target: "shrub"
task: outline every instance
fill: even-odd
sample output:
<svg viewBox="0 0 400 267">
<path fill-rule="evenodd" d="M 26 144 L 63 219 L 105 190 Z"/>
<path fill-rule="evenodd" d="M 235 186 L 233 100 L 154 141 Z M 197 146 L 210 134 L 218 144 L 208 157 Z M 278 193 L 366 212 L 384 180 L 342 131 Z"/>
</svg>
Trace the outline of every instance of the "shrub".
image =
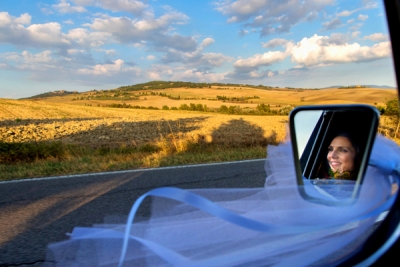
<svg viewBox="0 0 400 267">
<path fill-rule="evenodd" d="M 28 162 L 33 162 L 38 159 L 59 158 L 64 158 L 66 151 L 66 147 L 60 142 L 41 142 L 19 143 L 8 143 L 0 141 L 0 163 L 11 164 L 9 163 Z"/>
</svg>

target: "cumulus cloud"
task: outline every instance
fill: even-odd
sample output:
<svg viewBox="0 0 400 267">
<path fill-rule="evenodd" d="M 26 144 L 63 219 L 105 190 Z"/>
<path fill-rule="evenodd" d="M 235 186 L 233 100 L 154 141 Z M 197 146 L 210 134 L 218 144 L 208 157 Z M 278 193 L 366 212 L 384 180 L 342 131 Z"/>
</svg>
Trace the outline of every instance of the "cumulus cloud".
<svg viewBox="0 0 400 267">
<path fill-rule="evenodd" d="M 227 17 L 227 21 L 230 23 L 243 23 L 243 26 L 259 30 L 262 37 L 270 34 L 277 33 L 289 32 L 292 26 L 304 21 L 309 21 L 317 18 L 319 12 L 323 10 L 326 6 L 334 4 L 334 0 L 294 0 L 290 1 L 272 0 L 241 0 L 231 1 L 221 0 L 214 3 L 217 10 Z"/>
<path fill-rule="evenodd" d="M 331 64 L 355 62 L 362 62 L 376 60 L 382 58 L 391 56 L 390 43 L 388 42 L 381 42 L 370 47 L 368 46 L 361 46 L 357 43 L 333 44 L 335 43 L 330 42 L 329 37 L 315 35 L 309 38 L 304 38 L 292 47 L 291 52 L 292 61 L 302 66 L 310 67 L 313 66 L 321 66 Z"/>
<path fill-rule="evenodd" d="M 337 16 L 342 17 L 350 16 L 352 14 L 357 10 L 347 11 L 349 10 L 344 10 L 340 12 L 337 14 Z"/>
<path fill-rule="evenodd" d="M 368 15 L 365 15 L 361 14 L 358 16 L 358 20 L 365 21 L 367 18 L 368 20 Z"/>
<path fill-rule="evenodd" d="M 152 18 L 148 18 L 140 20 L 132 19 L 125 17 L 114 17 L 105 19 L 99 18 L 95 18 L 92 24 L 87 24 L 92 30 L 109 34 L 116 40 L 121 43 L 138 43 L 145 41 L 155 49 L 162 51 L 171 48 L 181 51 L 194 51 L 197 46 L 197 41 L 191 36 L 183 36 L 175 33 L 173 34 L 169 34 L 169 26 L 175 22 L 184 20 L 188 17 L 180 13 L 173 12 L 164 15 L 157 19 Z"/>
<path fill-rule="evenodd" d="M 71 6 L 71 4 L 66 1 L 68 0 L 61 0 L 59 4 L 53 4 L 52 7 L 60 13 L 64 14 L 67 13 L 83 13 L 88 11 L 83 7 L 79 6 Z"/>
<path fill-rule="evenodd" d="M 73 1 L 76 5 L 81 6 L 86 6 L 93 5 L 95 4 L 95 0 L 72 0 L 72 3 Z"/>
<path fill-rule="evenodd" d="M 77 70 L 77 73 L 80 74 L 98 76 L 111 76 L 124 74 L 126 75 L 127 73 L 134 74 L 135 76 L 139 75 L 142 71 L 138 68 L 132 67 L 126 67 L 125 64 L 124 60 L 120 59 L 115 60 L 111 62 L 111 63 L 99 64 L 96 65 L 91 68 L 82 68 Z"/>
<path fill-rule="evenodd" d="M 156 57 L 153 55 L 148 55 L 147 58 L 147 60 L 154 60 Z"/>
<path fill-rule="evenodd" d="M 109 39 L 111 38 L 111 34 L 102 32 L 91 32 L 86 29 L 82 28 L 77 28 L 70 30 L 65 36 L 70 40 L 76 42 L 79 46 L 86 47 L 97 47 L 103 45 L 108 42 L 110 42 Z"/>
<path fill-rule="evenodd" d="M 101 75 L 105 75 L 110 76 L 112 73 L 119 72 L 123 69 L 124 61 L 121 59 L 119 59 L 115 61 L 114 60 L 113 64 L 98 64 L 94 66 L 95 67 L 89 69 L 87 68 L 78 70 L 78 73 L 86 74 Z"/>
<path fill-rule="evenodd" d="M 315 35 L 308 38 L 303 38 L 299 43 L 287 42 L 285 45 L 285 51 L 272 51 L 262 54 L 256 54 L 251 57 L 237 60 L 234 64 L 234 71 L 228 74 L 227 77 L 239 79 L 256 79 L 266 78 L 279 75 L 279 71 L 273 71 L 267 68 L 273 64 L 284 60 L 289 57 L 296 65 L 293 69 L 297 71 L 335 64 L 354 63 L 372 61 L 391 56 L 390 42 L 381 42 L 371 46 L 362 46 L 356 42 L 348 43 L 352 34 L 345 34 L 335 33 L 330 36 L 323 36 Z"/>
<path fill-rule="evenodd" d="M 270 51 L 263 54 L 257 54 L 252 56 L 252 57 L 245 59 L 240 59 L 235 62 L 234 65 L 235 68 L 254 69 L 255 69 L 261 66 L 268 66 L 274 63 L 282 61 L 287 57 L 287 53 L 286 52 L 276 51 Z"/>
<path fill-rule="evenodd" d="M 201 42 L 200 46 L 202 49 L 214 43 L 216 41 L 212 38 L 206 38 Z"/>
<path fill-rule="evenodd" d="M 27 51 L 23 51 L 22 54 L 23 60 L 27 63 L 51 62 L 52 61 L 51 54 L 52 56 L 52 52 L 48 50 L 34 54 L 30 53 L 32 52 Z"/>
<path fill-rule="evenodd" d="M 30 24 L 31 20 L 31 16 L 27 13 L 22 14 L 20 17 L 14 17 L 8 14 L 10 13 L 7 12 L 0 12 L 0 27 L 3 27 L 13 25 L 25 25 Z"/>
<path fill-rule="evenodd" d="M 183 80 L 195 82 L 220 82 L 224 80 L 225 76 L 223 73 L 219 73 L 205 72 L 194 69 L 192 70 L 186 70 L 182 72 L 174 72 L 174 74 L 170 76 L 172 80 Z"/>
<path fill-rule="evenodd" d="M 374 33 L 370 35 L 364 37 L 365 40 L 369 40 L 377 42 L 386 41 L 389 39 L 387 34 L 379 33 Z"/>
<path fill-rule="evenodd" d="M 50 22 L 52 23 L 39 24 L 35 24 L 31 25 L 25 29 L 20 28 L 18 32 L 10 35 L 7 41 L 14 44 L 18 45 L 40 47 L 62 47 L 71 43 L 64 37 L 61 31 L 60 23 Z"/>
<path fill-rule="evenodd" d="M 72 25 L 75 23 L 71 20 L 66 20 L 62 22 L 65 24 Z"/>
<path fill-rule="evenodd" d="M 335 29 L 342 25 L 342 23 L 340 19 L 339 18 L 335 18 L 330 21 L 323 23 L 322 22 L 323 28 L 322 30 L 330 30 Z"/>
<path fill-rule="evenodd" d="M 0 57 L 8 61 L 9 65 L 10 64 L 18 63 L 16 68 L 27 68 L 28 66 L 29 65 L 34 64 L 37 66 L 38 63 L 49 63 L 53 61 L 52 56 L 52 52 L 48 50 L 40 52 L 35 54 L 26 50 L 22 51 L 24 52 L 19 53 L 15 52 L 11 52 L 3 54 Z"/>
<path fill-rule="evenodd" d="M 137 16 L 141 16 L 146 13 L 145 12 L 148 7 L 148 5 L 144 3 L 142 2 L 144 1 L 132 0 L 97 0 L 97 5 L 105 9 L 117 12 L 119 11 L 128 12 Z"/>
<path fill-rule="evenodd" d="M 273 48 L 275 47 L 284 45 L 288 43 L 288 41 L 284 39 L 280 38 L 275 38 L 265 43 L 262 43 L 262 46 L 265 48 Z"/>
<path fill-rule="evenodd" d="M 356 32 L 352 32 L 351 35 L 351 36 L 353 39 L 358 38 L 358 36 L 362 33 L 359 31 L 354 31 Z"/>
<path fill-rule="evenodd" d="M 30 15 L 24 14 L 19 17 L 14 17 L 5 12 L 0 12 L 0 43 L 7 43 L 22 47 L 36 47 L 40 48 L 45 47 L 65 47 L 70 45 L 70 41 L 62 33 L 60 24 L 55 22 L 51 22 L 43 24 L 33 24 L 27 27 L 23 24 L 29 24 L 31 19 Z"/>
</svg>

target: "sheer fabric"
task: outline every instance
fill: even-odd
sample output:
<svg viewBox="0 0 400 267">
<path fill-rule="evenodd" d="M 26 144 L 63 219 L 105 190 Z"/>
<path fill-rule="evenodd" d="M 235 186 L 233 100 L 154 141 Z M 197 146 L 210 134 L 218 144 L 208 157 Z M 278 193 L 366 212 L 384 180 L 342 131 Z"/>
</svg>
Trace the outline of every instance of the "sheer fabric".
<svg viewBox="0 0 400 267">
<path fill-rule="evenodd" d="M 399 184 L 395 168 L 400 165 L 399 147 L 389 140 L 379 136 L 375 142 L 371 158 L 375 166 L 369 166 L 357 200 L 349 205 L 323 205 L 307 201 L 300 195 L 295 176 L 292 152 L 290 143 L 268 147 L 268 157 L 264 163 L 267 176 L 264 188 L 210 189 L 184 190 L 173 188 L 161 188 L 149 192 L 148 196 L 153 197 L 151 218 L 146 221 L 132 223 L 135 211 L 140 204 L 141 198 L 136 202 L 127 221 L 122 223 L 95 225 L 91 228 L 76 227 L 67 241 L 48 245 L 47 266 L 253 266 L 333 266 L 355 251 L 371 231 L 377 217 L 391 207 L 397 192 L 392 190 L 394 184 Z M 343 183 L 339 186 L 325 185 L 316 185 L 305 179 L 304 190 L 322 200 L 332 200 L 340 203 L 350 200 L 352 184 Z"/>
</svg>

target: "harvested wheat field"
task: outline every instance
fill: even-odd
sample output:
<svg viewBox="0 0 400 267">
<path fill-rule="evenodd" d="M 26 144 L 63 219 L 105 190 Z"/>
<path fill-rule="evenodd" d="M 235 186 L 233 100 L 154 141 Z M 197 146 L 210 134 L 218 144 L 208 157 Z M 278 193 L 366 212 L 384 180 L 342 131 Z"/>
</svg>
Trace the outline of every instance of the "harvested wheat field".
<svg viewBox="0 0 400 267">
<path fill-rule="evenodd" d="M 246 116 L 193 112 L 153 110 L 118 109 L 98 107 L 80 106 L 40 101 L 30 101 L 8 100 L 2 99 L 0 103 L 0 140 L 6 142 L 52 141 L 56 140 L 65 143 L 96 147 L 103 146 L 139 146 L 146 143 L 157 142 L 164 138 L 181 141 L 186 140 L 236 146 L 256 145 L 281 142 L 285 138 L 286 132 L 287 116 Z"/>
</svg>

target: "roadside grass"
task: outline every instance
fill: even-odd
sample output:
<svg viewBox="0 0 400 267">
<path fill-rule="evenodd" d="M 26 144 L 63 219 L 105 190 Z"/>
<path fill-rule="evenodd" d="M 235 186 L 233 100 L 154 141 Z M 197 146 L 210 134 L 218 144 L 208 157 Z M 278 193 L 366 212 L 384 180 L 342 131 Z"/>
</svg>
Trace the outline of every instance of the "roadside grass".
<svg viewBox="0 0 400 267">
<path fill-rule="evenodd" d="M 2 153 L 0 159 L 0 180 L 10 180 L 15 179 L 65 175 L 112 171 L 155 167 L 218 162 L 265 158 L 266 154 L 265 145 L 247 145 L 233 147 L 228 145 L 208 143 L 204 142 L 197 143 L 193 141 L 165 139 L 152 144 L 148 144 L 138 147 L 104 147 L 95 148 L 72 145 L 66 145 L 59 142 L 33 143 L 18 143 L 14 144 L 0 143 L 0 149 L 7 148 L 9 153 Z M 55 152 L 51 154 L 38 153 L 47 148 L 52 148 Z M 15 152 L 19 152 L 20 158 L 15 157 Z"/>
</svg>

